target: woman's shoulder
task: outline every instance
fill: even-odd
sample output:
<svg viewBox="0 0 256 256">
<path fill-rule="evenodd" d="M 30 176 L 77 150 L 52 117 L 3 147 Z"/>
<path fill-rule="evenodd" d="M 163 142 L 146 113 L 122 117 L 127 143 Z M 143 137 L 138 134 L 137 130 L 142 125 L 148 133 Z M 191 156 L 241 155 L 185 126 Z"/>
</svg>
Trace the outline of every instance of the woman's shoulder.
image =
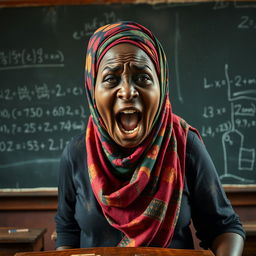
<svg viewBox="0 0 256 256">
<path fill-rule="evenodd" d="M 216 177 L 216 169 L 209 153 L 204 143 L 197 133 L 193 130 L 189 130 L 187 138 L 186 155 L 186 177 L 195 181 L 197 177 L 198 178 L 202 176 L 205 178 L 210 177 Z"/>
<path fill-rule="evenodd" d="M 190 189 L 196 187 L 201 189 L 204 188 L 208 189 L 208 187 L 215 185 L 220 183 L 217 171 L 212 159 L 204 143 L 200 137 L 193 131 L 189 131 L 187 140 L 186 157 L 186 177 L 190 187 Z"/>
<path fill-rule="evenodd" d="M 72 137 L 69 142 L 68 141 L 64 149 L 62 156 L 65 157 L 65 156 L 69 158 L 76 158 L 77 156 L 81 154 L 81 152 L 85 152 L 85 132 L 83 132 L 79 134 Z"/>
<path fill-rule="evenodd" d="M 62 177 L 70 176 L 74 177 L 74 173 L 79 172 L 80 168 L 84 168 L 86 159 L 85 135 L 85 133 L 82 133 L 73 137 L 72 137 L 65 147 L 62 153 L 62 155 L 60 161 L 60 172 Z"/>
<path fill-rule="evenodd" d="M 80 149 L 80 148 L 85 146 L 85 132 L 83 132 L 77 135 L 73 136 L 67 144 L 67 146 L 69 149 L 69 150 L 73 149 L 74 150 Z"/>
<path fill-rule="evenodd" d="M 205 146 L 199 134 L 193 130 L 189 129 L 188 131 L 187 140 L 186 150 L 187 154 L 190 153 L 195 153 L 196 150 L 202 149 L 206 150 Z"/>
</svg>

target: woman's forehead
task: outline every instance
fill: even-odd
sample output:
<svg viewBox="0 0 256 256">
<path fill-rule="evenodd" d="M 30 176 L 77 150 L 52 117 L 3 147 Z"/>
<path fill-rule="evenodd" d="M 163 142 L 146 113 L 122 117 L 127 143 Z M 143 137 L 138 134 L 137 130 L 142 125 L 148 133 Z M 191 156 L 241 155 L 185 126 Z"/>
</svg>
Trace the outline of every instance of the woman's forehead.
<svg viewBox="0 0 256 256">
<path fill-rule="evenodd" d="M 147 67 L 151 69 L 155 67 L 154 66 L 153 63 L 150 58 L 146 53 L 145 51 L 138 47 L 137 46 L 126 43 L 122 43 L 114 46 L 108 50 L 101 60 L 99 67 L 101 69 L 105 69 L 107 65 L 111 68 L 114 68 L 119 65 L 124 63 L 129 62 L 134 65 L 135 68 L 140 69 Z"/>
</svg>

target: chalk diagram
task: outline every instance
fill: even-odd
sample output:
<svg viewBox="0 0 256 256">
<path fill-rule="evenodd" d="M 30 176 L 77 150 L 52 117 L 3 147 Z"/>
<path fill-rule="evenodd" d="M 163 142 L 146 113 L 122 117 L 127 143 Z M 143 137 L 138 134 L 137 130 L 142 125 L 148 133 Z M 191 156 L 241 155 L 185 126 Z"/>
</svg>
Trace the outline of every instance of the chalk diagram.
<svg viewBox="0 0 256 256">
<path fill-rule="evenodd" d="M 236 112 L 235 109 L 235 103 L 239 100 L 243 100 L 256 101 L 256 89 L 240 90 L 232 90 L 233 83 L 229 76 L 229 67 L 227 63 L 225 66 L 225 75 L 227 83 L 228 95 L 228 102 L 230 102 L 231 110 L 231 129 L 222 135 L 222 143 L 224 155 L 224 174 L 220 176 L 221 180 L 225 178 L 231 178 L 236 180 L 242 183 L 254 183 L 256 180 L 244 178 L 238 174 L 242 174 L 245 171 L 250 172 L 254 172 L 255 160 L 255 148 L 247 148 L 244 141 L 246 136 L 240 131 L 236 128 L 235 119 Z M 246 111 L 243 113 L 239 113 L 240 116 L 248 117 L 250 118 L 255 116 L 255 104 L 252 104 L 250 111 Z"/>
</svg>

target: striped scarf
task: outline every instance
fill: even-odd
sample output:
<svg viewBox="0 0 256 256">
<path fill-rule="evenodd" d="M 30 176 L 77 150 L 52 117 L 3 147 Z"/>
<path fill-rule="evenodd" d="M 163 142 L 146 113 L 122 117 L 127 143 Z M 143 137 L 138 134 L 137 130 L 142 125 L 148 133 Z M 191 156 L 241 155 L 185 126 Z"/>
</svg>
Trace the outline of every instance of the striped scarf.
<svg viewBox="0 0 256 256">
<path fill-rule="evenodd" d="M 86 143 L 88 170 L 92 189 L 105 217 L 111 226 L 121 231 L 125 235 L 117 246 L 151 246 L 168 247 L 172 239 L 180 208 L 184 182 L 185 158 L 187 134 L 189 127 L 184 120 L 173 114 L 169 100 L 168 70 L 165 54 L 159 42 L 149 30 L 139 24 L 132 22 L 121 22 L 100 27 L 91 37 L 88 45 L 85 70 L 85 86 L 91 114 L 89 118 L 86 134 Z M 102 124 L 101 118 L 97 110 L 94 95 L 94 91 L 99 63 L 107 51 L 112 47 L 121 43 L 129 43 L 136 46 L 145 51 L 154 64 L 159 80 L 161 94 L 159 108 L 154 121 L 152 130 L 148 137 L 138 146 L 127 153 L 125 149 L 115 143 L 110 137 Z"/>
</svg>

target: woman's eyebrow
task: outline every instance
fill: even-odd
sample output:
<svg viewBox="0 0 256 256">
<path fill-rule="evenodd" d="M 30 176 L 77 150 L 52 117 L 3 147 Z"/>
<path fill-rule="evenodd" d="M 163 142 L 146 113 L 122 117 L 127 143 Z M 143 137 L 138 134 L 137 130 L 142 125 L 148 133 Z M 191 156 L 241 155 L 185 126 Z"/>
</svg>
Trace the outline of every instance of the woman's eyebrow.
<svg viewBox="0 0 256 256">
<path fill-rule="evenodd" d="M 135 70 L 142 71 L 149 69 L 151 72 L 152 70 L 152 68 L 148 65 L 144 64 L 132 63 L 130 64 L 131 68 L 134 68 Z M 106 65 L 103 69 L 102 71 L 106 71 L 115 72 L 122 70 L 122 65 L 116 65 L 116 66 L 109 64 L 111 65 Z"/>
<path fill-rule="evenodd" d="M 131 66 L 132 67 L 140 71 L 142 71 L 148 69 L 152 71 L 152 67 L 151 69 L 148 65 L 142 65 L 134 63 L 132 63 Z"/>
<path fill-rule="evenodd" d="M 120 70 L 121 68 L 122 67 L 118 65 L 118 66 L 113 67 L 109 66 L 105 66 L 103 69 L 103 71 L 107 70 L 108 71 L 115 72 Z"/>
</svg>

